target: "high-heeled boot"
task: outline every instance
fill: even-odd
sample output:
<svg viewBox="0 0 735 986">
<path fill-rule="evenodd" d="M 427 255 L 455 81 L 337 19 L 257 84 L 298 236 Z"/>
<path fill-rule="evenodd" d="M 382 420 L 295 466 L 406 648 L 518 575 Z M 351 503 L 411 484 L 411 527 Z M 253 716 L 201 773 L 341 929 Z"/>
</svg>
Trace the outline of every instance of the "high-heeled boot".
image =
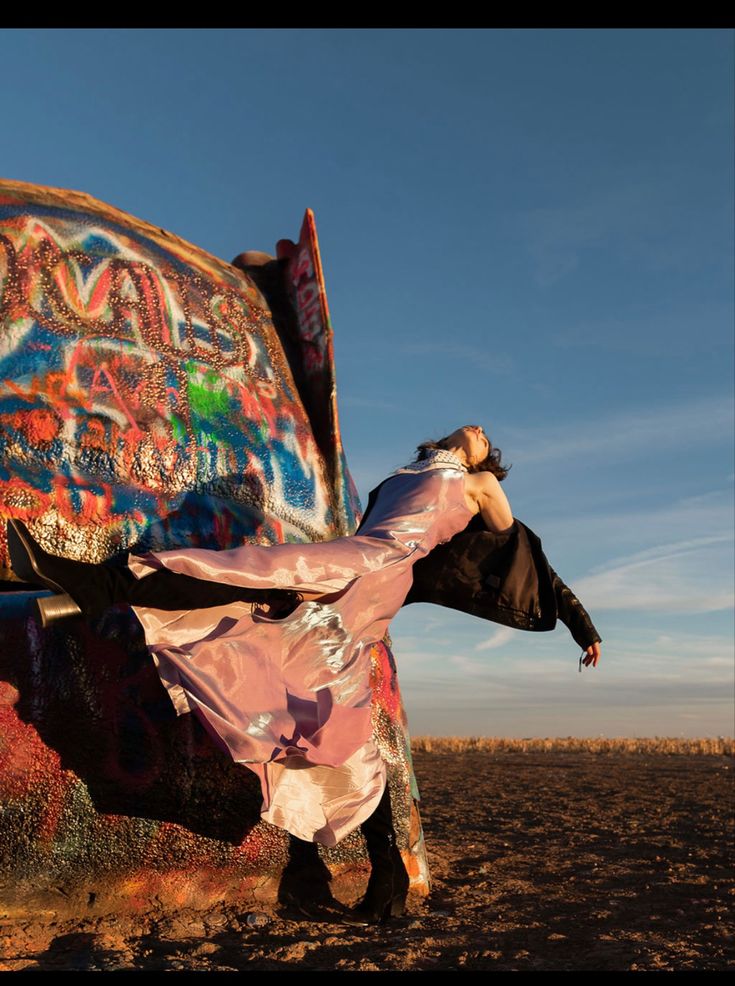
<svg viewBox="0 0 735 986">
<path fill-rule="evenodd" d="M 40 585 L 55 593 L 53 597 L 36 600 L 44 627 L 62 618 L 77 616 L 93 616 L 106 608 L 106 581 L 99 565 L 80 562 L 50 554 L 39 546 L 24 523 L 16 519 L 8 519 L 7 524 L 7 537 L 10 560 L 14 573 L 24 582 Z"/>
<path fill-rule="evenodd" d="M 120 603 L 169 611 L 207 608 L 237 602 L 268 604 L 277 618 L 284 618 L 301 600 L 301 594 L 292 590 L 248 588 L 216 583 L 163 569 L 138 579 L 126 568 L 119 568 L 109 563 L 93 564 L 53 555 L 41 548 L 21 521 L 12 519 L 7 522 L 8 547 L 13 571 L 23 581 L 44 586 L 56 595 L 35 600 L 44 628 L 59 620 L 71 617 L 96 618 L 111 606 Z"/>
<path fill-rule="evenodd" d="M 289 841 L 289 858 L 286 866 L 282 872 L 278 890 L 278 901 L 287 907 L 297 910 L 307 916 L 315 917 L 321 915 L 324 909 L 337 904 L 330 889 L 331 873 L 320 857 L 316 843 L 302 840 L 290 834 Z"/>
<path fill-rule="evenodd" d="M 345 919 L 347 924 L 373 924 L 384 923 L 392 917 L 398 917 L 404 913 L 410 882 L 397 842 L 393 824 L 389 789 L 387 784 L 383 796 L 372 816 L 362 824 L 361 829 L 366 841 L 371 865 L 371 872 L 365 895 L 359 904 L 352 908 Z"/>
</svg>

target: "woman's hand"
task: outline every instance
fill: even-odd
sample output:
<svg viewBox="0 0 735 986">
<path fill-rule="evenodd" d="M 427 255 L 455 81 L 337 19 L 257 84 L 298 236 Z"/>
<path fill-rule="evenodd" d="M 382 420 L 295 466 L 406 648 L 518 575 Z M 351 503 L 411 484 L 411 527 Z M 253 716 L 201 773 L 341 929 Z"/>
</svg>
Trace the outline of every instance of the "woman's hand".
<svg viewBox="0 0 735 986">
<path fill-rule="evenodd" d="M 586 656 L 582 659 L 582 663 L 587 666 L 591 664 L 596 667 L 601 655 L 600 641 L 598 641 L 589 646 L 586 650 Z"/>
</svg>

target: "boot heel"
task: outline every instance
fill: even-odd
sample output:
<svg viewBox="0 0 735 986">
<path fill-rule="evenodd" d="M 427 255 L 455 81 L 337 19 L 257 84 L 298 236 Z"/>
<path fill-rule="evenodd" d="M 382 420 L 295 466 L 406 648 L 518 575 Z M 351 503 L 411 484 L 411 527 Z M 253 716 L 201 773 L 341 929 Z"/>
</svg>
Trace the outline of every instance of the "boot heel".
<svg viewBox="0 0 735 986">
<path fill-rule="evenodd" d="M 42 626 L 45 628 L 55 622 L 72 617 L 82 617 L 82 610 L 67 593 L 41 598 L 35 601 L 40 615 Z"/>
</svg>

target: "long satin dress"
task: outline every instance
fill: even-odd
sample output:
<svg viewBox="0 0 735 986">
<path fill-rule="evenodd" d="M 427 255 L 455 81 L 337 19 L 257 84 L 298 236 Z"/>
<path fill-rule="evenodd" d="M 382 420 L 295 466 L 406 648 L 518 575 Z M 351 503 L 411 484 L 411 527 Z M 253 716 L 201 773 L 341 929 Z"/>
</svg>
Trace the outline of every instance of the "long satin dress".
<svg viewBox="0 0 735 986">
<path fill-rule="evenodd" d="M 386 770 L 371 732 L 370 646 L 381 639 L 411 588 L 413 563 L 466 527 L 473 515 L 464 498 L 465 469 L 452 453 L 443 452 L 397 470 L 383 483 L 361 533 L 322 542 L 243 546 L 230 550 L 180 549 L 129 557 L 129 568 L 139 578 L 162 566 L 197 578 L 247 587 L 300 589 L 329 594 L 329 601 L 304 601 L 286 618 L 268 618 L 243 603 L 189 611 L 167 611 L 135 607 L 157 670 L 178 714 L 194 711 L 217 742 L 260 777 L 263 796 L 262 818 L 305 840 L 333 846 L 373 813 L 385 788 Z"/>
</svg>

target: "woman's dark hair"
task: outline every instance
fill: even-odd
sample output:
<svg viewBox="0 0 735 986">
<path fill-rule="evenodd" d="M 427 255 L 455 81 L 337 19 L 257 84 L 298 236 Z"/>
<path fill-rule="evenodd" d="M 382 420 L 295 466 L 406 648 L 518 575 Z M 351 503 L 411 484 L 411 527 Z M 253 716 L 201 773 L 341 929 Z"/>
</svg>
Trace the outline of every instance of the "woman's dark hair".
<svg viewBox="0 0 735 986">
<path fill-rule="evenodd" d="M 493 446 L 488 439 L 489 447 L 488 455 L 479 463 L 468 468 L 468 472 L 473 473 L 484 471 L 491 472 L 500 481 L 504 480 L 512 466 L 501 464 L 502 451 Z M 417 457 L 415 461 L 420 461 L 426 458 L 429 452 L 434 449 L 443 449 L 447 451 L 449 435 L 437 440 L 429 440 L 421 443 L 417 448 Z"/>
</svg>

